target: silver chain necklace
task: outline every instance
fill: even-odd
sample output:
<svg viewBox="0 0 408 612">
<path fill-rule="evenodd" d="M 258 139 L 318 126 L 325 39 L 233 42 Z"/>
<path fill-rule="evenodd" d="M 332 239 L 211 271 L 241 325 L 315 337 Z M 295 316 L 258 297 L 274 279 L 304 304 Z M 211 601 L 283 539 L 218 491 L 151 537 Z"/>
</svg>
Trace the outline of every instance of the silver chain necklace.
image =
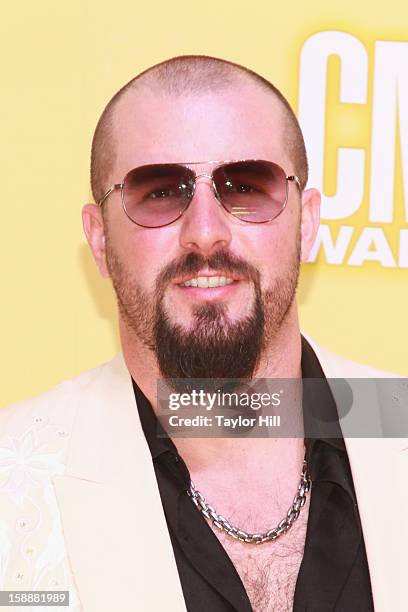
<svg viewBox="0 0 408 612">
<path fill-rule="evenodd" d="M 275 528 L 269 530 L 263 533 L 250 534 L 241 529 L 232 526 L 227 519 L 217 513 L 211 505 L 207 504 L 203 496 L 195 487 L 192 481 L 190 481 L 190 487 L 187 492 L 198 509 L 205 518 L 211 521 L 218 528 L 223 531 L 228 535 L 245 543 L 250 543 L 261 544 L 268 541 L 273 541 L 289 530 L 298 517 L 301 509 L 305 504 L 307 494 L 311 487 L 311 482 L 310 477 L 307 471 L 307 462 L 304 458 L 300 481 L 292 504 L 288 510 L 286 515 Z"/>
</svg>

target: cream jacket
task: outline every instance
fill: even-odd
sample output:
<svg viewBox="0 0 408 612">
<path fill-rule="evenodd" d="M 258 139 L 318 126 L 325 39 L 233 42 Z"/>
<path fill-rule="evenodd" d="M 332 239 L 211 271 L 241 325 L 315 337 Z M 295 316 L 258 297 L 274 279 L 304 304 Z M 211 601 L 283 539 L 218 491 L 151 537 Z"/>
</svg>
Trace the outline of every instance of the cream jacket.
<svg viewBox="0 0 408 612">
<path fill-rule="evenodd" d="M 139 420 L 130 376 L 121 352 L 113 360 L 62 384 L 36 398 L 0 410 L 0 590 L 70 590 L 70 611 L 105 612 L 139 610 L 145 612 L 185 612 L 186 608 L 149 451 Z M 408 608 L 408 439 L 349 438 L 342 424 L 361 516 L 376 612 L 405 612 Z M 327 377 L 385 377 L 383 373 L 346 360 L 326 351 L 309 338 Z M 374 396 L 372 402 L 372 419 L 380 426 L 379 407 Z M 44 611 L 68 609 L 44 607 Z M 1 608 L 13 612 L 17 607 Z"/>
</svg>

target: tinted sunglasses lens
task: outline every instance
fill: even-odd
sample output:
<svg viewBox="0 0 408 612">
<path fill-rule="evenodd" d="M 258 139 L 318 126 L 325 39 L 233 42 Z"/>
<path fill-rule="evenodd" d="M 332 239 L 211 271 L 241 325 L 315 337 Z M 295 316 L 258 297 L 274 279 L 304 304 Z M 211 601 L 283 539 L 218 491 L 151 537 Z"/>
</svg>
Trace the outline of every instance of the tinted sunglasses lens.
<svg viewBox="0 0 408 612">
<path fill-rule="evenodd" d="M 264 161 L 245 161 L 227 164 L 216 169 L 213 175 L 214 181 L 220 201 L 229 212 L 242 220 L 250 222 L 263 222 L 274 219 L 281 213 L 285 205 L 287 197 L 287 186 L 286 175 L 283 169 L 275 163 Z"/>
<path fill-rule="evenodd" d="M 124 181 L 123 194 L 125 211 L 132 220 L 145 227 L 157 227 L 169 224 L 179 218 L 191 200 L 194 189 L 194 173 L 187 168 L 176 164 L 157 164 L 144 166 L 131 170 L 126 176 Z"/>
</svg>

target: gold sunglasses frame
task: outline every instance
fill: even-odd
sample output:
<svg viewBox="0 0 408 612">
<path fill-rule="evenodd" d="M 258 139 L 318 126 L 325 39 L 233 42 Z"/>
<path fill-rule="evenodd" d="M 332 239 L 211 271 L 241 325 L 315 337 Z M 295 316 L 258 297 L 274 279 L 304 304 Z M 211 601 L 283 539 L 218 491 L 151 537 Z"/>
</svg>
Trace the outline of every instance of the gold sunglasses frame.
<svg viewBox="0 0 408 612">
<path fill-rule="evenodd" d="M 283 168 L 278 164 L 269 160 L 257 159 L 240 159 L 236 160 L 214 160 L 202 162 L 173 162 L 154 164 L 146 164 L 133 168 L 127 172 L 122 183 L 114 184 L 107 190 L 97 204 L 101 207 L 110 195 L 116 190 L 120 189 L 122 206 L 126 215 L 132 222 L 141 227 L 155 229 L 170 225 L 179 219 L 186 211 L 189 207 L 194 197 L 196 187 L 197 179 L 201 177 L 205 177 L 211 180 L 213 192 L 218 203 L 227 213 L 237 218 L 237 215 L 228 210 L 222 202 L 217 190 L 213 177 L 213 171 L 210 175 L 205 173 L 195 174 L 194 185 L 191 198 L 186 206 L 177 217 L 168 223 L 155 226 L 149 226 L 138 223 L 128 213 L 124 199 L 124 187 L 126 178 L 130 172 L 136 169 L 159 165 L 178 165 L 186 167 L 192 166 L 214 164 L 219 164 L 214 170 L 221 166 L 232 163 L 253 162 L 263 162 L 272 163 L 281 168 L 285 174 L 286 184 L 286 190 L 285 199 L 281 209 L 278 214 L 271 218 L 264 221 L 252 221 L 241 219 L 240 220 L 246 223 L 257 224 L 267 223 L 274 220 L 282 213 L 286 206 L 288 199 L 288 182 L 295 182 L 301 193 L 302 189 L 300 179 L 295 175 L 287 175 Z"/>
</svg>

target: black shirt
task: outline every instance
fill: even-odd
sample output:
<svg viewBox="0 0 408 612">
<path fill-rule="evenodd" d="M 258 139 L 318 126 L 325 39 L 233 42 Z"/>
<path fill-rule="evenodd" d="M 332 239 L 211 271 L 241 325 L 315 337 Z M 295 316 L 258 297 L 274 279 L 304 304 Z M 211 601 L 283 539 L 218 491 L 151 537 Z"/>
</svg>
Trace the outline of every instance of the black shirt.
<svg viewBox="0 0 408 612">
<path fill-rule="evenodd" d="M 293 612 L 372 612 L 374 609 L 365 548 L 351 472 L 345 446 L 339 429 L 339 438 L 305 438 L 306 456 L 312 486 L 304 553 L 296 583 Z M 252 612 L 252 607 L 238 572 L 216 536 L 187 494 L 190 478 L 188 468 L 170 438 L 157 437 L 156 432 L 161 429 L 150 403 L 133 380 L 135 395 L 141 422 L 151 453 L 162 502 L 188 612 Z M 325 378 L 319 362 L 311 346 L 302 337 L 302 378 Z M 325 409 L 336 413 L 335 402 L 326 382 Z M 303 396 L 304 414 L 307 399 Z"/>
</svg>

